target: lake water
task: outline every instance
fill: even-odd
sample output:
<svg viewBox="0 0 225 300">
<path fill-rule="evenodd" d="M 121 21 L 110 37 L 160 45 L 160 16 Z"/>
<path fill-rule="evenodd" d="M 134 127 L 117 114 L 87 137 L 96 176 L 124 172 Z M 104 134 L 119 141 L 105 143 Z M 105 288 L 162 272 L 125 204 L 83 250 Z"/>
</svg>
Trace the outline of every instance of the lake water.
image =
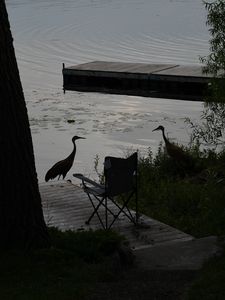
<svg viewBox="0 0 225 300">
<path fill-rule="evenodd" d="M 206 19 L 206 12 L 201 0 L 35 0 L 6 0 L 7 7 L 14 39 L 14 44 L 29 115 L 35 153 L 36 165 L 39 181 L 44 181 L 44 176 L 46 172 L 55 162 L 66 157 L 72 150 L 72 144 L 71 139 L 73 135 L 81 135 L 87 139 L 77 141 L 77 154 L 73 168 L 68 174 L 67 179 L 72 178 L 72 172 L 81 172 L 94 177 L 94 159 L 97 153 L 100 158 L 100 170 L 104 156 L 109 155 L 121 156 L 128 151 L 140 149 L 144 155 L 150 146 L 154 152 L 162 138 L 160 132 L 151 131 L 160 124 L 164 125 L 169 137 L 173 140 L 184 144 L 188 143 L 190 130 L 184 122 L 185 118 L 189 117 L 193 120 L 199 120 L 203 106 L 201 102 L 184 101 L 165 99 L 145 98 L 133 96 L 100 94 L 96 93 L 67 92 L 64 94 L 62 88 L 62 62 L 67 66 L 98 60 L 131 62 L 156 63 L 199 64 L 199 56 L 207 55 L 209 46 L 208 42 L 209 36 L 205 23 Z M 67 123 L 72 119 L 75 123 Z"/>
</svg>

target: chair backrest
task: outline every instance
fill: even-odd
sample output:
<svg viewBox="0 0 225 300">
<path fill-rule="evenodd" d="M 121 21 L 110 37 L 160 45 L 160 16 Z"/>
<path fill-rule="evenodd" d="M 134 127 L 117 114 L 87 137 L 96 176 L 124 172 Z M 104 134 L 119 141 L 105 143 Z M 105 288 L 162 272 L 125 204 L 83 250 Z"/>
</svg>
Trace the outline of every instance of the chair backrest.
<svg viewBox="0 0 225 300">
<path fill-rule="evenodd" d="M 104 167 L 105 183 L 105 187 L 107 195 L 112 197 L 132 190 L 136 189 L 137 162 L 137 151 L 127 158 L 121 158 L 113 157 L 109 156 L 105 157 Z"/>
</svg>

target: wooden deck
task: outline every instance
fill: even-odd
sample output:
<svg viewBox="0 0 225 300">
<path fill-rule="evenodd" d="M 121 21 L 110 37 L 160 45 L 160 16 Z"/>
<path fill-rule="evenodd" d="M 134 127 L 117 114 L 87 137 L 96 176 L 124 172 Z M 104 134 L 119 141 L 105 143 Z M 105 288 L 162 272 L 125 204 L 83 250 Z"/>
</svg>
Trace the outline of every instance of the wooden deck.
<svg viewBox="0 0 225 300">
<path fill-rule="evenodd" d="M 39 185 L 42 201 L 45 220 L 48 226 L 55 226 L 63 230 L 68 230 L 68 229 L 76 231 L 94 229 L 100 229 L 101 225 L 97 217 L 92 218 L 90 225 L 86 225 L 85 222 L 92 212 L 92 206 L 87 196 L 80 187 L 69 182 L 56 182 L 58 181 L 50 183 L 43 183 Z M 183 241 L 192 240 L 193 237 L 172 227 L 148 217 L 142 215 L 140 221 L 142 226 L 137 227 L 126 218 L 122 216 L 114 223 L 113 228 L 115 230 L 126 236 L 127 240 L 130 242 L 130 246 L 134 249 L 138 249 L 160 244 L 178 241 Z M 117 207 L 111 205 L 111 210 L 115 211 Z M 101 216 L 104 212 L 103 208 L 100 212 Z"/>
<path fill-rule="evenodd" d="M 91 62 L 73 66 L 66 67 L 63 65 L 63 81 L 64 90 L 96 91 L 100 92 L 147 96 L 154 97 L 173 98 L 191 100 L 202 100 L 206 93 L 211 76 L 203 73 L 201 66 L 197 65 L 156 64 L 131 63 L 98 61 Z"/>
</svg>

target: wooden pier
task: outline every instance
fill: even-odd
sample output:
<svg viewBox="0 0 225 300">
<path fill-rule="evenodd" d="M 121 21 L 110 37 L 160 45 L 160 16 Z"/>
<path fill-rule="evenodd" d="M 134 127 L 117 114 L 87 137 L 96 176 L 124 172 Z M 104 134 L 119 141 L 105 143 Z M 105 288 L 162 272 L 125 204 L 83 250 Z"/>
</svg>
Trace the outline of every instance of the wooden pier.
<svg viewBox="0 0 225 300">
<path fill-rule="evenodd" d="M 93 218 L 90 225 L 86 225 L 85 222 L 93 211 L 92 206 L 87 196 L 80 187 L 69 182 L 56 182 L 58 181 L 50 183 L 43 183 L 39 185 L 41 195 L 45 221 L 48 226 L 55 226 L 62 230 L 69 230 L 79 231 L 92 229 L 93 230 L 102 228 L 97 216 Z M 124 235 L 129 242 L 132 249 L 136 250 L 163 244 L 167 243 L 178 242 L 193 240 L 192 236 L 165 224 L 143 215 L 140 218 L 140 224 L 143 226 L 137 227 L 122 215 L 113 225 L 113 229 Z M 109 208 L 113 211 L 117 209 L 112 203 Z M 100 215 L 104 213 L 105 209 L 99 210 Z"/>
<path fill-rule="evenodd" d="M 94 61 L 87 63 L 81 64 L 74 66 L 65 67 L 63 63 L 63 86 L 64 90 L 72 90 L 90 92 L 98 92 L 118 94 L 135 95 L 151 97 L 155 97 L 176 99 L 193 100 L 202 101 L 205 95 L 207 95 L 208 85 L 211 79 L 211 76 L 204 74 L 200 65 L 191 65 L 161 64 L 126 63 L 121 62 Z"/>
</svg>

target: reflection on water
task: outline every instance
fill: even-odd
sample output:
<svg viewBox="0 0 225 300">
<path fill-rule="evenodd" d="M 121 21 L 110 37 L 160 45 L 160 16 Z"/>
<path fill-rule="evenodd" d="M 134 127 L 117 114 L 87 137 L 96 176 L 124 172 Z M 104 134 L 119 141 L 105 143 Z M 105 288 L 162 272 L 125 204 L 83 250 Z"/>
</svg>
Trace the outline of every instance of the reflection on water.
<svg viewBox="0 0 225 300">
<path fill-rule="evenodd" d="M 28 108 L 35 150 L 36 163 L 39 180 L 43 181 L 45 171 L 56 161 L 66 156 L 72 148 L 71 138 L 75 134 L 86 136 L 88 139 L 79 143 L 75 165 L 76 171 L 93 174 L 93 157 L 98 153 L 101 158 L 108 154 L 119 155 L 128 149 L 135 148 L 147 150 L 148 145 L 156 149 L 161 138 L 160 134 L 152 133 L 152 129 L 161 123 L 168 129 L 170 138 L 174 137 L 183 142 L 187 142 L 188 138 L 187 129 L 183 123 L 186 116 L 197 119 L 201 111 L 201 103 L 114 95 L 107 95 L 91 93 L 68 92 L 64 95 L 62 91 L 62 62 L 71 65 L 96 60 L 133 62 L 190 64 L 199 63 L 199 55 L 205 55 L 208 51 L 208 33 L 205 24 L 205 11 L 201 0 L 110 0 L 10 0 L 6 1 L 11 24 L 20 72 Z M 67 120 L 74 120 L 74 123 L 68 123 Z"/>
</svg>

